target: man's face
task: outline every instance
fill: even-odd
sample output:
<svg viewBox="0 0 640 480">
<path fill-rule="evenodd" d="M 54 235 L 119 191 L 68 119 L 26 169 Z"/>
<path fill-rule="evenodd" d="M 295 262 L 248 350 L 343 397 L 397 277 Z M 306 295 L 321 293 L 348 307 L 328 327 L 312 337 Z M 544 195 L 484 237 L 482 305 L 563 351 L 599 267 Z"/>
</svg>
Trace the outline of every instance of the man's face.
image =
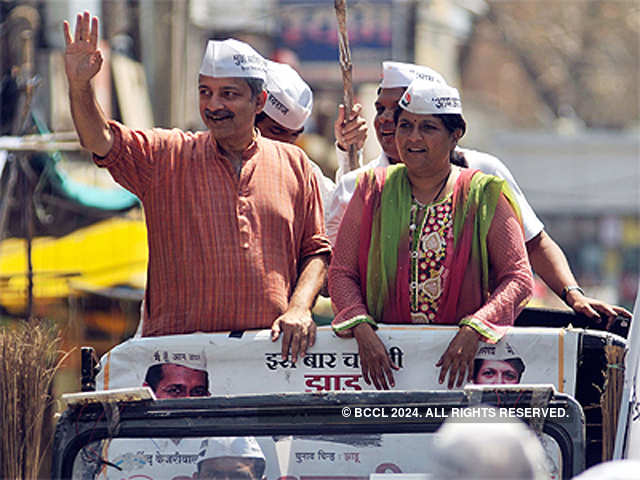
<svg viewBox="0 0 640 480">
<path fill-rule="evenodd" d="M 250 87 L 243 78 L 217 78 L 200 75 L 199 80 L 199 107 L 201 118 L 216 140 L 220 141 L 242 139 L 252 135 L 255 116 L 264 106 L 265 95 L 258 95 L 252 99 Z"/>
<path fill-rule="evenodd" d="M 405 90 L 402 86 L 397 88 L 385 88 L 381 89 L 375 103 L 376 114 L 374 118 L 374 127 L 376 132 L 377 138 L 384 153 L 395 163 L 399 160 L 395 142 L 395 135 L 394 112 L 398 107 L 398 103 Z"/>
<path fill-rule="evenodd" d="M 206 459 L 201 462 L 198 473 L 194 474 L 194 478 L 212 480 L 260 480 L 255 477 L 253 469 L 254 463 L 253 459 L 238 457 L 221 457 L 219 458 Z"/>
<path fill-rule="evenodd" d="M 210 395 L 207 385 L 207 371 L 194 369 L 180 365 L 172 364 L 166 364 L 162 366 L 163 372 L 163 377 L 158 383 L 156 387 L 155 394 L 158 399 L 169 399 L 191 397 L 201 397 Z"/>
<path fill-rule="evenodd" d="M 497 360 L 484 360 L 480 368 L 474 378 L 474 383 L 479 384 L 515 384 L 519 383 L 519 373 L 509 362 Z"/>
<path fill-rule="evenodd" d="M 297 130 L 288 129 L 267 116 L 265 114 L 262 119 L 256 125 L 260 131 L 263 137 L 279 141 L 286 143 L 295 144 L 298 138 L 304 131 L 304 127 Z"/>
</svg>

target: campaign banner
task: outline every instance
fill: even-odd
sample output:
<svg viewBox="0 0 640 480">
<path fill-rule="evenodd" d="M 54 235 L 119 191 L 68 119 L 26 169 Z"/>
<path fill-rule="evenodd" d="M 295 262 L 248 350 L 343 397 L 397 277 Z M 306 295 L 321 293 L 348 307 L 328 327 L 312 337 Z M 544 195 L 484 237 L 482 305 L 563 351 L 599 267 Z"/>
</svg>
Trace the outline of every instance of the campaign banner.
<svg viewBox="0 0 640 480">
<path fill-rule="evenodd" d="M 337 337 L 328 327 L 319 327 L 315 345 L 295 363 L 282 359 L 280 341 L 272 343 L 269 330 L 246 332 L 240 337 L 224 333 L 197 334 L 159 337 L 135 337 L 119 345 L 103 356 L 96 381 L 98 390 L 149 385 L 159 398 L 237 394 L 376 390 L 365 383 L 361 371 L 356 340 Z M 481 343 L 474 364 L 473 384 L 553 384 L 558 392 L 575 394 L 579 331 L 568 329 L 530 328 L 513 328 L 497 345 Z M 398 370 L 393 372 L 397 390 L 437 390 L 447 388 L 438 382 L 439 370 L 435 365 L 458 330 L 456 326 L 381 326 L 377 332 Z M 189 383 L 172 383 L 168 391 L 165 385 L 169 376 L 189 377 Z"/>
<path fill-rule="evenodd" d="M 96 383 L 99 390 L 141 386 L 150 386 L 159 399 L 217 395 L 299 392 L 356 391 L 375 390 L 363 380 L 356 340 L 337 337 L 328 327 L 320 327 L 314 347 L 295 363 L 281 358 L 281 342 L 271 342 L 269 330 L 245 332 L 241 335 L 226 333 L 198 334 L 158 337 L 135 337 L 114 348 L 102 358 Z M 259 451 L 265 462 L 264 469 L 256 474 L 269 480 L 330 479 L 368 479 L 370 474 L 401 473 L 428 473 L 431 460 L 428 453 L 435 436 L 427 433 L 387 434 L 322 436 L 240 437 L 226 441 L 235 446 L 236 457 L 243 461 L 241 451 Z M 231 456 L 223 438 L 143 439 L 118 439 L 101 442 L 84 449 L 76 460 L 78 479 L 90 471 L 95 478 L 123 480 L 165 478 L 180 480 L 187 478 L 208 478 L 208 469 L 221 467 L 213 460 L 218 455 Z M 481 343 L 474 362 L 473 384 L 553 384 L 558 392 L 575 393 L 579 330 L 539 328 L 514 328 L 496 345 Z M 457 326 L 381 326 L 377 332 L 392 360 L 400 368 L 394 374 L 397 390 L 438 390 L 447 388 L 438 382 L 439 368 L 434 367 L 456 333 Z M 545 451 L 547 479 L 558 479 L 562 470 L 562 453 L 553 438 L 543 434 L 538 437 Z M 416 441 L 423 447 L 421 455 L 413 454 Z M 439 416 L 441 412 L 422 412 Z"/>
</svg>

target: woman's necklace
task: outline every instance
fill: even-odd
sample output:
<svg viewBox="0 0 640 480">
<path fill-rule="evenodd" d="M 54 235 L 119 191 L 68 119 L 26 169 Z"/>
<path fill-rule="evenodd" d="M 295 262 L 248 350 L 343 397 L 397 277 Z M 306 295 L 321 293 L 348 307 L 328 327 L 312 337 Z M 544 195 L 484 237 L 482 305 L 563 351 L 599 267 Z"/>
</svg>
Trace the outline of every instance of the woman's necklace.
<svg viewBox="0 0 640 480">
<path fill-rule="evenodd" d="M 449 172 L 435 195 L 429 203 L 423 204 L 414 196 L 415 201 L 421 206 L 424 206 L 429 205 L 435 202 L 444 190 L 447 184 L 450 177 L 452 171 L 452 167 L 450 166 Z"/>
<path fill-rule="evenodd" d="M 434 203 L 438 198 L 441 194 L 445 188 L 451 175 L 452 168 L 451 165 L 449 171 L 444 181 L 436 194 L 433 198 L 430 203 Z"/>
</svg>

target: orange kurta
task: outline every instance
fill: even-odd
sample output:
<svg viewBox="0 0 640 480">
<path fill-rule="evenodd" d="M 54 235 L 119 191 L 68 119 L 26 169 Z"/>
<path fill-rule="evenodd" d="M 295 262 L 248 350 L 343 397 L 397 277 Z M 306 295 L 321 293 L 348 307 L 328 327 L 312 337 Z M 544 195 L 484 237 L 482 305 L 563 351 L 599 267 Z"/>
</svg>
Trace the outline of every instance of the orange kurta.
<svg viewBox="0 0 640 480">
<path fill-rule="evenodd" d="M 324 232 L 322 204 L 314 175 L 303 151 L 294 146 L 262 138 L 259 134 L 243 154 L 244 163 L 239 176 L 219 150 L 209 132 L 194 133 L 175 130 L 134 131 L 116 122 L 109 122 L 115 143 L 105 158 L 93 157 L 98 165 L 108 168 L 115 180 L 140 198 L 144 207 L 148 232 L 149 258 L 143 330 L 143 336 L 266 328 L 285 310 L 296 283 L 301 262 L 309 256 L 330 253 L 330 244 Z"/>
</svg>

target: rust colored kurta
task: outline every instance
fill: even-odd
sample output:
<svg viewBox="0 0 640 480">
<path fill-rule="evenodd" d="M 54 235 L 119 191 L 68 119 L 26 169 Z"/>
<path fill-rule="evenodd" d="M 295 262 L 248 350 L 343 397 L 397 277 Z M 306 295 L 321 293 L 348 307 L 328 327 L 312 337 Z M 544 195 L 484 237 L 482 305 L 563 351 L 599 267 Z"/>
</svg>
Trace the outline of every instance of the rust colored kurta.
<svg viewBox="0 0 640 480">
<path fill-rule="evenodd" d="M 115 140 L 112 148 L 105 158 L 93 157 L 98 165 L 108 168 L 115 180 L 140 198 L 144 207 L 148 232 L 149 256 L 143 330 L 144 336 L 266 328 L 286 309 L 297 280 L 299 267 L 308 256 L 330 253 L 330 244 L 324 232 L 323 213 L 317 184 L 304 152 L 297 147 L 262 138 L 257 132 L 255 140 L 243 154 L 244 164 L 238 176 L 229 160 L 222 155 L 210 133 L 155 129 L 147 131 L 134 131 L 116 122 L 109 122 Z"/>
</svg>

